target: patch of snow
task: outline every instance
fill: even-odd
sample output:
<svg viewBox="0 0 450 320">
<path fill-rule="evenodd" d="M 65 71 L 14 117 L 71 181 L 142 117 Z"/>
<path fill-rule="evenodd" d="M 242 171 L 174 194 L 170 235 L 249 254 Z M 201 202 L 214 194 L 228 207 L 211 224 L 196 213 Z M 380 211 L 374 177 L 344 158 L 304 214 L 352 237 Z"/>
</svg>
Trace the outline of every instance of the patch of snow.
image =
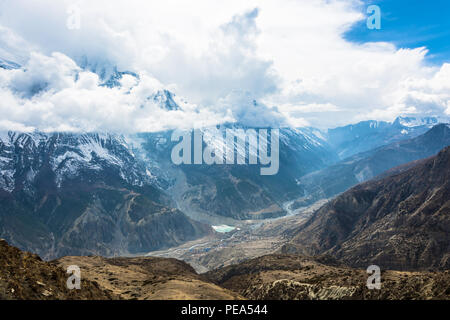
<svg viewBox="0 0 450 320">
<path fill-rule="evenodd" d="M 156 178 L 153 174 L 152 176 L 152 173 L 148 170 L 150 169 L 146 168 L 146 172 L 147 176 L 153 179 Z"/>
<path fill-rule="evenodd" d="M 397 119 L 398 121 L 402 126 L 411 128 L 421 126 L 426 126 L 431 127 L 440 123 L 446 123 L 449 121 L 448 117 L 442 116 L 427 116 L 423 117 L 398 117 Z"/>
<path fill-rule="evenodd" d="M 9 145 L 10 141 L 10 139 L 9 132 L 5 131 L 0 131 L 0 141 L 7 145 Z"/>
<path fill-rule="evenodd" d="M 216 232 L 221 233 L 227 233 L 232 231 L 236 229 L 235 227 L 231 226 L 224 225 L 220 225 L 218 226 L 212 226 L 212 227 Z"/>
<path fill-rule="evenodd" d="M 325 140 L 327 139 L 323 136 L 322 132 L 321 132 L 318 130 L 313 130 L 312 132 L 315 136 L 319 138 L 320 139 Z"/>
</svg>

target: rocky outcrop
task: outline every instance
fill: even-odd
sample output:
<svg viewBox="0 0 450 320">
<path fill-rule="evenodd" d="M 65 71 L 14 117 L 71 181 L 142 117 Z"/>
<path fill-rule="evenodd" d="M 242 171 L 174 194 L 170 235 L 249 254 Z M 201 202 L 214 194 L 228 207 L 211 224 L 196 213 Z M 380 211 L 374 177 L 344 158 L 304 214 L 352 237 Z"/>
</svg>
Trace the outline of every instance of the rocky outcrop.
<svg viewBox="0 0 450 320">
<path fill-rule="evenodd" d="M 0 240 L 0 300 L 15 300 L 19 299 L 34 300 L 101 300 L 118 299 L 118 297 L 112 293 L 103 289 L 95 282 L 81 277 L 81 289 L 68 290 L 66 282 L 69 276 L 64 269 L 53 263 L 42 261 L 37 255 L 21 251 L 14 247 L 9 246 L 4 240 Z"/>
</svg>

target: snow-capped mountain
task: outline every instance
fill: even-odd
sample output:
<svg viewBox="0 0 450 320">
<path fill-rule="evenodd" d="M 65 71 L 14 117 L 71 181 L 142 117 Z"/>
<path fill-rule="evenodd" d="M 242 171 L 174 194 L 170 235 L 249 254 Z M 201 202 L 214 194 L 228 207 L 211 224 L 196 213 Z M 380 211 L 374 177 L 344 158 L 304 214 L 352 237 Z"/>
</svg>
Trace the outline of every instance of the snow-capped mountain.
<svg viewBox="0 0 450 320">
<path fill-rule="evenodd" d="M 27 188 L 33 183 L 37 173 L 47 164 L 54 175 L 56 186 L 61 187 L 66 180 L 83 179 L 87 176 L 99 175 L 107 171 L 116 173 L 124 182 L 134 186 L 158 184 L 156 177 L 151 174 L 151 169 L 136 157 L 131 147 L 122 136 L 110 134 L 81 134 L 59 133 L 48 134 L 39 132 L 31 133 L 25 133 L 7 132 L 0 135 L 0 165 L 2 172 L 0 183 L 4 190 L 11 192 L 17 188 Z"/>
<path fill-rule="evenodd" d="M 211 231 L 209 227 L 191 220 L 180 211 L 174 208 L 174 203 L 160 188 L 168 183 L 156 175 L 158 171 L 152 167 L 150 161 L 145 162 L 133 149 L 132 145 L 124 137 L 112 134 L 32 133 L 7 132 L 0 136 L 0 237 L 24 249 L 38 253 L 42 256 L 48 258 L 71 254 L 95 254 L 108 255 L 144 252 L 179 244 L 188 240 L 192 240 Z"/>
<path fill-rule="evenodd" d="M 126 137 L 108 133 L 27 133 L 9 132 L 0 134 L 0 235 L 19 247 L 40 253 L 47 258 L 66 254 L 99 254 L 106 255 L 144 252 L 181 243 L 202 236 L 212 230 L 203 223 L 213 224 L 278 217 L 286 214 L 285 203 L 303 195 L 306 190 L 300 179 L 310 173 L 327 167 L 348 156 L 392 142 L 414 137 L 426 131 L 436 121 L 429 119 L 400 118 L 393 122 L 368 121 L 323 132 L 314 128 L 279 128 L 279 171 L 273 176 L 261 176 L 261 165 L 244 164 L 202 165 L 175 165 L 170 156 L 176 142 L 171 141 L 172 131 L 134 134 Z M 81 68 L 99 74 L 101 86 L 120 90 L 124 94 L 130 94 L 121 87 L 125 84 L 141 81 L 139 75 L 104 64 L 93 65 L 86 62 Z M 192 107 L 168 90 L 159 87 L 145 93 L 144 100 L 164 110 L 178 112 Z M 226 147 L 222 140 L 207 133 L 213 128 L 204 128 L 202 146 Z M 226 130 L 257 130 L 264 129 L 237 122 L 220 126 L 219 131 L 223 136 Z M 236 155 L 248 159 L 246 152 L 256 152 L 251 149 L 235 145 Z M 19 68 L 19 65 L 0 59 L 0 67 L 4 69 Z M 268 138 L 267 149 L 272 147 Z M 35 226 L 29 233 L 31 223 Z"/>
<path fill-rule="evenodd" d="M 413 138 L 422 134 L 438 123 L 446 123 L 449 119 L 437 117 L 398 117 L 392 122 L 370 120 L 328 130 L 326 139 L 338 154 L 341 159 L 344 159 L 358 153 L 362 152 L 397 141 Z"/>
<path fill-rule="evenodd" d="M 306 128 L 302 129 L 282 128 L 279 132 L 279 170 L 277 174 L 272 176 L 261 176 L 260 165 L 250 165 L 247 160 L 245 165 L 230 164 L 212 165 L 203 164 L 199 165 L 174 165 L 170 158 L 172 149 L 177 142 L 171 142 L 172 131 L 142 134 L 138 136 L 142 141 L 142 148 L 148 159 L 163 166 L 167 181 L 173 181 L 167 191 L 177 204 L 178 208 L 192 217 L 201 221 L 210 222 L 214 221 L 227 222 L 229 218 L 236 219 L 260 219 L 285 215 L 283 203 L 300 195 L 304 192 L 297 182 L 301 176 L 324 167 L 337 161 L 337 157 L 326 141 L 321 138 L 318 130 Z M 209 133 L 211 128 L 201 129 L 204 147 L 223 147 L 225 157 L 227 148 L 223 140 Z M 259 129 L 246 127 L 238 124 L 227 124 L 219 128 L 220 137 L 225 137 L 227 129 L 234 133 L 238 130 Z M 248 147 L 241 149 L 235 142 L 236 159 L 240 154 L 245 160 L 249 158 L 248 152 L 257 152 Z M 268 149 L 272 148 L 268 139 Z"/>
<path fill-rule="evenodd" d="M 449 122 L 450 118 L 431 116 L 432 117 L 428 116 L 429 117 L 397 117 L 393 123 L 393 125 L 404 126 L 402 127 L 412 128 L 417 127 L 426 126 L 430 128 L 435 125 L 441 123 L 445 123 Z"/>
<path fill-rule="evenodd" d="M 324 169 L 312 173 L 305 176 L 300 179 L 305 191 L 305 195 L 294 202 L 294 206 L 301 207 L 306 206 L 318 200 L 323 199 L 331 198 L 340 193 L 345 191 L 355 185 L 369 180 L 382 173 L 392 168 L 400 166 L 413 161 L 429 157 L 434 155 L 444 148 L 450 145 L 450 130 L 448 125 L 444 124 L 438 124 L 430 129 L 424 134 L 413 138 L 395 142 L 364 152 L 354 155 Z"/>
<path fill-rule="evenodd" d="M 307 174 L 330 166 L 339 160 L 330 143 L 330 135 L 313 128 L 281 128 L 279 132 L 279 172 L 272 176 L 260 175 L 260 165 L 175 165 L 171 158 L 172 149 L 177 142 L 171 141 L 172 131 L 138 134 L 126 137 L 108 133 L 24 133 L 10 132 L 0 134 L 0 236 L 21 248 L 36 252 L 48 258 L 69 254 L 100 254 L 105 255 L 139 253 L 179 244 L 199 237 L 212 231 L 204 224 L 231 223 L 243 219 L 262 219 L 285 215 L 284 203 L 305 195 L 306 188 L 303 177 Z M 393 129 L 393 124 L 372 121 L 334 130 L 342 133 L 343 141 L 356 146 L 371 137 L 378 137 L 377 143 L 409 136 Z M 215 146 L 221 142 L 206 133 L 212 128 L 205 128 L 203 146 Z M 236 124 L 229 124 L 219 128 L 225 134 L 224 130 L 256 129 Z M 159 97 L 163 103 L 170 103 L 170 96 L 163 93 Z M 408 127 L 415 133 L 424 126 Z M 238 154 L 249 151 L 236 149 Z"/>
</svg>

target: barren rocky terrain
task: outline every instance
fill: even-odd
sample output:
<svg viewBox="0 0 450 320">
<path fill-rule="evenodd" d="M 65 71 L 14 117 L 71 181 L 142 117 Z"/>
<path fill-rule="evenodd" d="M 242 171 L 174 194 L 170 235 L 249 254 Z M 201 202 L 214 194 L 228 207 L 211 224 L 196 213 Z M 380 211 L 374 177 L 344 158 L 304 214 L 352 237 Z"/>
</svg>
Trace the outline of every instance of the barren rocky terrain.
<svg viewBox="0 0 450 320">
<path fill-rule="evenodd" d="M 113 299 L 118 299 L 119 297 L 111 292 L 103 289 L 99 284 L 86 278 L 81 277 L 81 284 L 82 290 L 71 290 L 67 289 L 66 283 L 68 276 L 64 270 L 55 264 L 43 261 L 37 255 L 21 251 L 14 247 L 8 245 L 5 240 L 0 240 L 0 300 L 9 300 L 24 299 L 28 300 L 75 299 L 87 300 L 94 299 L 98 300 Z"/>
<path fill-rule="evenodd" d="M 60 267 L 65 268 L 69 265 L 78 265 L 86 278 L 97 283 L 103 289 L 125 299 L 152 300 L 218 300 L 243 299 L 240 295 L 231 291 L 217 286 L 196 273 L 194 269 L 186 263 L 179 260 L 153 257 L 125 258 L 79 257 L 65 257 L 56 261 Z"/>
<path fill-rule="evenodd" d="M 440 272 L 416 272 L 384 271 L 381 275 L 381 290 L 370 290 L 366 287 L 368 275 L 365 270 L 349 268 L 326 256 L 313 258 L 297 255 L 289 255 L 275 254 L 253 259 L 241 264 L 230 266 L 207 273 L 207 277 L 219 285 L 239 293 L 249 299 L 286 300 L 324 300 L 365 299 L 450 299 L 450 271 Z"/>
<path fill-rule="evenodd" d="M 299 255 L 271 254 L 211 271 L 205 274 L 199 274 L 188 264 L 180 260 L 156 257 L 120 258 L 84 257 L 66 257 L 50 262 L 44 262 L 38 256 L 21 251 L 0 241 L 0 299 L 62 300 L 71 299 L 87 299 L 104 300 L 109 299 L 146 300 L 197 300 L 274 299 L 278 300 L 297 299 L 305 300 L 368 299 L 450 299 L 450 271 L 438 272 L 419 272 L 381 271 L 381 290 L 369 290 L 366 286 L 368 275 L 365 270 L 349 268 L 329 256 L 308 257 Z M 70 265 L 80 266 L 82 283 L 80 290 L 70 290 L 66 288 L 67 275 L 64 270 Z"/>
<path fill-rule="evenodd" d="M 147 254 L 150 256 L 155 256 L 179 259 L 185 261 L 195 268 L 197 272 L 202 273 L 221 267 L 239 263 L 254 258 L 280 251 L 285 244 L 290 240 L 285 234 L 297 230 L 305 223 L 315 210 L 319 208 L 328 201 L 325 199 L 317 202 L 307 207 L 298 208 L 294 211 L 290 211 L 290 215 L 283 217 L 261 221 L 253 221 L 251 220 L 243 221 L 237 225 L 236 229 L 227 233 L 218 233 L 165 250 L 154 251 Z M 290 202 L 284 205 L 288 207 Z"/>
</svg>

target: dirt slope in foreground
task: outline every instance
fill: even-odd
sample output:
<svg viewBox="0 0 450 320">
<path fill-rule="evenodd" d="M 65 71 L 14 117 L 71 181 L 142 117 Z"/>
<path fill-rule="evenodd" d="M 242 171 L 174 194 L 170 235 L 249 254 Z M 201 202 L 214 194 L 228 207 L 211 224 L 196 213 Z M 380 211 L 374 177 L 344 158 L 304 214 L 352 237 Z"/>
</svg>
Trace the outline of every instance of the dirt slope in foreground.
<svg viewBox="0 0 450 320">
<path fill-rule="evenodd" d="M 218 300 L 243 299 L 240 295 L 218 286 L 208 281 L 196 273 L 194 269 L 188 264 L 179 260 L 153 257 L 123 258 L 79 257 L 65 257 L 55 261 L 64 268 L 70 265 L 77 265 L 81 268 L 83 277 L 98 283 L 101 288 L 110 291 L 124 299 L 153 300 Z"/>
<path fill-rule="evenodd" d="M 246 262 L 212 271 L 204 275 L 219 285 L 239 293 L 249 299 L 288 300 L 309 300 L 376 299 L 408 299 L 450 299 L 450 271 L 440 272 L 416 272 L 382 271 L 381 278 L 381 290 L 370 290 L 366 287 L 368 275 L 366 271 L 346 267 L 327 257 L 315 259 L 297 255 L 289 255 L 275 254 L 253 259 Z"/>
<path fill-rule="evenodd" d="M 22 251 L 7 244 L 5 240 L 0 240 L 0 300 L 49 300 L 53 299 L 58 300 L 80 299 L 85 300 L 135 299 L 158 300 L 177 300 L 244 299 L 240 295 L 217 286 L 196 273 L 194 269 L 186 263 L 175 259 L 145 257 L 137 258 L 68 257 L 50 262 L 43 261 L 37 255 Z M 65 271 L 69 265 L 77 265 L 81 271 L 81 290 L 68 290 L 66 283 L 69 276 Z"/>
<path fill-rule="evenodd" d="M 67 289 L 66 283 L 68 276 L 63 269 L 55 264 L 43 261 L 37 255 L 22 251 L 14 247 L 8 245 L 5 240 L 0 240 L 0 300 L 8 300 L 25 299 L 30 300 L 73 299 L 91 300 L 118 299 L 115 295 L 104 290 L 96 283 L 82 278 L 81 285 L 82 290 L 71 290 Z"/>
</svg>

